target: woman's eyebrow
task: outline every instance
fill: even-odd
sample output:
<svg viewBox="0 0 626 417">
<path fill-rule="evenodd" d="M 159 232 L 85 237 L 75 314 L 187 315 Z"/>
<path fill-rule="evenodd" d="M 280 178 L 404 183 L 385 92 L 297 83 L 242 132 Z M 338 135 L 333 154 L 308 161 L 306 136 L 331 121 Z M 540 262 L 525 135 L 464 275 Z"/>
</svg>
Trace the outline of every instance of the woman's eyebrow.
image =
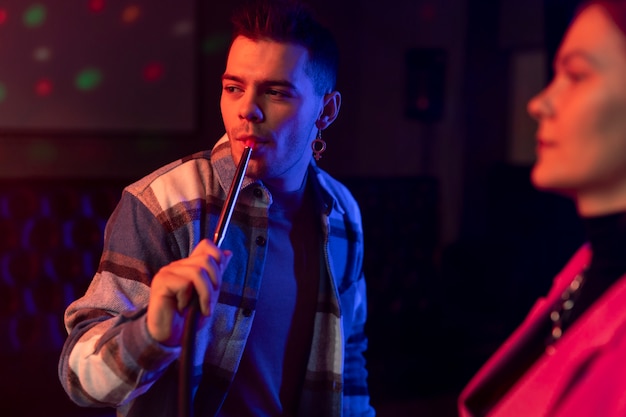
<svg viewBox="0 0 626 417">
<path fill-rule="evenodd" d="M 555 58 L 553 64 L 553 68 L 558 68 L 567 65 L 571 61 L 577 58 L 580 58 L 584 60 L 594 66 L 598 66 L 599 64 L 596 58 L 587 52 L 581 49 L 575 49 L 562 54 L 558 54 Z"/>
</svg>

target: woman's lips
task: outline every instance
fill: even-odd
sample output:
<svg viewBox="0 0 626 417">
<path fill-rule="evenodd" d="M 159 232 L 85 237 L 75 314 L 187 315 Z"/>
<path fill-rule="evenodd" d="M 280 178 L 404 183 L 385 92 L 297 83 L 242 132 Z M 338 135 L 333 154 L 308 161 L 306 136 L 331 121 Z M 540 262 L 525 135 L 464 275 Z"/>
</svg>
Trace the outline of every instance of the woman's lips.
<svg viewBox="0 0 626 417">
<path fill-rule="evenodd" d="M 540 148 L 547 148 L 556 146 L 556 143 L 553 141 L 545 139 L 539 138 L 537 140 L 537 147 Z"/>
</svg>

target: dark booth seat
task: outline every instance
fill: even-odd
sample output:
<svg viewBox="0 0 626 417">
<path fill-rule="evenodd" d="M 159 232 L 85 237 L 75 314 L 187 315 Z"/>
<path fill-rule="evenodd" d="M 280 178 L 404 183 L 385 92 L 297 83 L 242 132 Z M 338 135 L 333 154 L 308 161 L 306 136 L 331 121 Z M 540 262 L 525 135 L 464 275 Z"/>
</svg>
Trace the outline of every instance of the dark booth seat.
<svg viewBox="0 0 626 417">
<path fill-rule="evenodd" d="M 0 181 L 0 370 L 0 415 L 16 417 L 85 417 L 114 415 L 111 410 L 79 408 L 70 402 L 59 383 L 57 375 L 58 357 L 66 336 L 62 314 L 70 302 L 84 293 L 97 267 L 102 248 L 105 224 L 129 181 L 82 179 L 17 179 Z M 361 205 L 365 235 L 366 257 L 364 267 L 369 287 L 369 324 L 370 348 L 368 354 L 373 401 L 383 401 L 387 391 L 396 390 L 398 385 L 406 385 L 404 378 L 414 379 L 415 372 L 423 373 L 424 359 L 413 336 L 435 325 L 427 310 L 433 293 L 428 289 L 434 279 L 435 267 L 434 262 L 439 230 L 437 184 L 432 178 L 413 177 L 409 178 L 349 178 L 344 180 Z"/>
</svg>

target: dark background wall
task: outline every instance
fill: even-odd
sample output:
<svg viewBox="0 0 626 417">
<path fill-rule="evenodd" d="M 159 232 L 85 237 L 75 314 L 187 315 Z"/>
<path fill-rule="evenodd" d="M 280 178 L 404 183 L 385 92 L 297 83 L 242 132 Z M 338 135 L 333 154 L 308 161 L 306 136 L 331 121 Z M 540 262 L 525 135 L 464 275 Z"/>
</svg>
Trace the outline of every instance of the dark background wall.
<svg viewBox="0 0 626 417">
<path fill-rule="evenodd" d="M 435 270 L 422 298 L 416 297 L 418 325 L 400 338 L 408 346 L 400 358 L 425 357 L 407 367 L 414 375 L 397 374 L 397 382 L 373 381 L 376 389 L 388 385 L 403 393 L 393 400 L 433 398 L 434 416 L 452 412 L 457 391 L 519 321 L 533 300 L 547 289 L 552 276 L 583 239 L 572 203 L 559 197 L 536 192 L 528 182 L 528 171 L 533 159 L 534 124 L 524 111 L 527 100 L 544 86 L 550 76 L 552 57 L 576 2 L 572 0 L 531 0 L 520 2 L 501 0 L 345 0 L 310 0 L 312 4 L 336 35 L 342 55 L 338 87 L 344 96 L 340 117 L 324 134 L 329 147 L 319 165 L 340 178 L 398 179 L 397 194 L 407 191 L 400 187 L 408 177 L 433 180 L 437 183 L 437 235 L 431 256 Z M 210 147 L 223 132 L 219 110 L 220 81 L 229 42 L 229 13 L 242 1 L 216 2 L 201 0 L 112 2 L 92 0 L 61 8 L 53 1 L 38 3 L 45 6 L 41 24 L 28 24 L 27 13 L 37 22 L 31 3 L 15 0 L 0 6 L 0 112 L 0 178 L 7 180 L 28 178 L 133 181 L 165 163 L 195 151 Z M 66 76 L 67 61 L 100 67 L 102 79 L 92 90 L 77 92 Z M 7 117 L 16 112 L 15 93 L 29 99 L 19 117 Z M 128 68 L 136 68 L 141 76 L 130 82 L 122 77 Z M 385 343 L 401 343 L 386 332 Z M 63 36 L 71 37 L 72 49 L 68 52 Z M 29 119 L 29 108 L 43 116 Z M 107 118 L 91 117 L 101 111 Z M 400 370 L 406 363 L 390 365 Z"/>
<path fill-rule="evenodd" d="M 338 176 L 384 176 L 433 175 L 442 183 L 442 240 L 449 243 L 466 234 L 480 234 L 484 221 L 484 176 L 495 162 L 531 164 L 534 125 L 524 112 L 525 101 L 545 83 L 550 55 L 574 0 L 533 0 L 525 2 L 445 0 L 342 1 L 315 0 L 311 2 L 339 39 L 342 56 L 339 84 L 344 100 L 341 116 L 326 134 L 330 147 L 320 164 Z M 18 56 L 20 65 L 0 67 L 0 84 L 11 94 L 17 81 L 7 75 L 11 67 L 23 77 L 24 88 L 0 100 L 4 115 L 0 120 L 0 177 L 54 176 L 136 178 L 177 157 L 211 146 L 223 132 L 219 112 L 219 78 L 224 66 L 230 31 L 228 15 L 242 1 L 214 2 L 187 0 L 180 3 L 163 0 L 156 2 L 110 2 L 91 0 L 69 7 L 46 4 L 46 17 L 40 26 L 26 27 L 23 17 L 32 3 L 9 2 L 7 17 L 0 27 L 8 40 L 0 53 L 8 63 Z M 71 88 L 63 85 L 63 75 L 87 66 L 100 65 L 104 82 L 74 102 Z M 151 84 L 160 95 L 145 93 L 146 80 L 124 83 L 115 78 L 117 73 L 161 59 L 163 76 Z M 14 114 L 16 95 L 31 95 L 30 114 L 16 122 L 8 116 Z M 424 92 L 431 101 L 429 118 L 409 113 Z M 36 96 L 37 81 L 48 78 L 55 82 L 53 91 L 46 96 Z M 138 5 L 137 18 L 129 22 L 121 22 L 129 7 Z M 34 57 L 44 49 L 50 56 L 44 65 Z M 56 115 L 41 123 L 31 113 Z M 98 112 L 107 114 L 89 124 L 84 121 Z M 62 52 L 74 58 L 75 66 L 68 66 Z M 419 56 L 409 68 L 408 55 Z M 550 16 L 550 31 L 545 31 L 546 16 Z M 73 48 L 62 47 L 68 40 L 72 39 Z M 432 50 L 437 53 L 433 58 L 426 55 Z M 70 26 L 75 31 L 58 29 Z"/>
</svg>

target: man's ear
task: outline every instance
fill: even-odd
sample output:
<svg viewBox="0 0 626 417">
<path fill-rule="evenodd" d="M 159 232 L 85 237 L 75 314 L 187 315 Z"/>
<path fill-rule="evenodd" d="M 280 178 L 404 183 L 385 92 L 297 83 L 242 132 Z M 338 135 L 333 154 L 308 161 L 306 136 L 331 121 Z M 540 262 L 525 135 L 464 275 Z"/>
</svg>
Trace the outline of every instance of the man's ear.
<svg viewBox="0 0 626 417">
<path fill-rule="evenodd" d="M 323 99 L 324 103 L 322 111 L 319 118 L 316 122 L 316 127 L 321 130 L 325 129 L 337 118 L 341 104 L 341 94 L 337 91 L 333 91 L 333 92 L 325 94 Z"/>
</svg>

